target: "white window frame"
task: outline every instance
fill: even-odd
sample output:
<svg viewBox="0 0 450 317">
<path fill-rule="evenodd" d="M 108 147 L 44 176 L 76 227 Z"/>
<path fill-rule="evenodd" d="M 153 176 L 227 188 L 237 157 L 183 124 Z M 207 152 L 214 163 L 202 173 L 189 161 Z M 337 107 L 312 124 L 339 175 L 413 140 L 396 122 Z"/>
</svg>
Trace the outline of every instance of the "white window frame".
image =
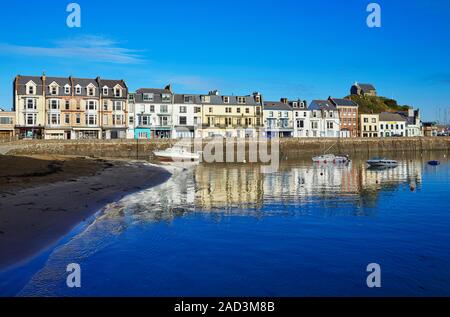
<svg viewBox="0 0 450 317">
<path fill-rule="evenodd" d="M 152 93 L 144 93 L 143 96 L 143 101 L 146 102 L 153 102 L 154 100 L 154 94 Z"/>
<path fill-rule="evenodd" d="M 113 111 L 124 111 L 124 109 L 123 102 L 121 101 L 115 101 L 113 105 Z M 120 108 L 118 108 L 118 105 L 120 105 Z"/>
<path fill-rule="evenodd" d="M 60 100 L 58 99 L 50 99 L 49 102 L 49 110 L 60 110 Z"/>
<path fill-rule="evenodd" d="M 89 111 L 97 111 L 98 109 L 98 104 L 96 100 L 88 100 L 86 104 L 86 110 Z M 91 105 L 93 105 L 94 106 L 92 110 Z"/>
<path fill-rule="evenodd" d="M 53 95 L 58 95 L 59 93 L 59 87 L 56 85 L 53 84 L 49 86 L 50 93 L 48 94 L 55 96 Z"/>
<path fill-rule="evenodd" d="M 37 108 L 37 106 L 36 99 L 31 98 L 27 98 L 26 100 L 25 98 L 25 109 L 28 110 L 36 110 Z M 31 108 L 29 107 L 30 105 L 29 101 L 31 101 L 32 108 L 31 106 Z"/>
<path fill-rule="evenodd" d="M 69 85 L 65 85 L 64 88 L 64 93 L 67 95 L 71 93 L 71 87 Z"/>
<path fill-rule="evenodd" d="M 94 97 L 96 93 L 96 89 L 94 85 L 92 84 L 91 84 L 86 87 L 87 89 L 87 96 Z"/>
</svg>

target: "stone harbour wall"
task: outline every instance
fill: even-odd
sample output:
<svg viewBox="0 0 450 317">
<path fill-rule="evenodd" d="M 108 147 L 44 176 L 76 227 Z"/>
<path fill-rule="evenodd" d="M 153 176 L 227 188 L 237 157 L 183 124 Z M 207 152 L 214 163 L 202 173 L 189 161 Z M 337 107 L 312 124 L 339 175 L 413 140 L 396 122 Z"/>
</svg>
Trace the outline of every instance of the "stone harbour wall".
<svg viewBox="0 0 450 317">
<path fill-rule="evenodd" d="M 292 138 L 279 140 L 280 156 L 284 159 L 291 159 L 309 157 L 325 153 L 346 154 L 350 155 L 361 154 L 374 155 L 391 152 L 406 152 L 445 151 L 450 150 L 450 137 L 423 138 L 400 138 L 370 139 L 366 138 L 338 139 L 304 139 Z M 135 159 L 155 161 L 153 151 L 166 149 L 176 144 L 177 140 L 60 140 L 35 140 L 11 142 L 6 145 L 11 148 L 7 155 L 56 155 L 79 156 L 125 159 Z M 224 156 L 226 155 L 226 147 L 219 141 L 203 140 L 203 148 L 209 141 L 209 148 L 223 146 Z M 255 141 L 247 140 L 245 141 L 234 141 L 235 153 L 237 148 L 235 144 L 244 142 L 248 160 L 249 143 Z"/>
</svg>

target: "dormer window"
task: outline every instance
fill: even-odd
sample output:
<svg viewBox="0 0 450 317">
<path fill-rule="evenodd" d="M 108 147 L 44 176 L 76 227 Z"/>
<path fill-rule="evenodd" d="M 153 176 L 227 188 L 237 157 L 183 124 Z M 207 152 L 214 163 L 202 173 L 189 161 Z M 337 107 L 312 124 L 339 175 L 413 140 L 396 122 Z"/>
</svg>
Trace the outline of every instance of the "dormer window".
<svg viewBox="0 0 450 317">
<path fill-rule="evenodd" d="M 246 98 L 244 97 L 237 97 L 237 102 L 240 104 L 245 104 L 246 102 Z"/>
<path fill-rule="evenodd" d="M 184 103 L 193 103 L 193 96 L 184 96 Z"/>
<path fill-rule="evenodd" d="M 78 85 L 75 87 L 75 91 L 77 95 L 80 95 L 82 91 L 82 89 L 80 85 Z"/>
<path fill-rule="evenodd" d="M 169 94 L 162 94 L 162 102 L 170 102 L 171 100 L 171 95 Z"/>
<path fill-rule="evenodd" d="M 29 86 L 28 89 L 28 94 L 34 95 L 35 93 L 35 87 L 33 86 Z"/>
<path fill-rule="evenodd" d="M 103 95 L 106 95 L 104 96 L 108 95 L 109 91 L 108 87 L 103 87 Z"/>
<path fill-rule="evenodd" d="M 91 83 L 87 88 L 87 95 L 90 96 L 95 96 L 95 88 Z"/>
<path fill-rule="evenodd" d="M 143 101 L 150 101 L 150 102 L 154 101 L 154 94 L 152 93 L 144 93 L 143 96 Z"/>
<path fill-rule="evenodd" d="M 202 102 L 206 103 L 210 103 L 210 96 L 203 96 L 201 97 L 202 101 Z"/>
<path fill-rule="evenodd" d="M 298 103 L 297 102 L 293 102 L 293 107 L 296 108 L 298 107 Z"/>
<path fill-rule="evenodd" d="M 256 94 L 255 101 L 258 103 L 260 103 L 261 99 L 261 96 L 257 95 Z"/>
<path fill-rule="evenodd" d="M 225 103 L 229 103 L 230 99 L 228 96 L 224 96 L 223 98 L 223 102 Z"/>
<path fill-rule="evenodd" d="M 122 97 L 122 89 L 117 87 L 114 89 L 114 93 L 115 97 Z"/>
<path fill-rule="evenodd" d="M 57 95 L 58 93 L 58 86 L 54 85 L 52 85 L 49 87 L 49 91 L 50 95 Z"/>
<path fill-rule="evenodd" d="M 66 95 L 70 94 L 70 91 L 71 89 L 69 85 L 65 85 L 64 88 L 64 92 Z"/>
</svg>

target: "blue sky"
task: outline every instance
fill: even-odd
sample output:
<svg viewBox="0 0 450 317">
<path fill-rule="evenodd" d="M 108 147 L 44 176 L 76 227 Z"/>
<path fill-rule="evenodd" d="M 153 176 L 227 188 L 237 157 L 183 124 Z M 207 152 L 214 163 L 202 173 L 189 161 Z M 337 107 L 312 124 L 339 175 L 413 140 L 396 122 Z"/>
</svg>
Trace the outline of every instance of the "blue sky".
<svg viewBox="0 0 450 317">
<path fill-rule="evenodd" d="M 177 92 L 203 93 L 218 88 L 222 93 L 245 94 L 260 91 L 268 99 L 291 98 L 314 99 L 346 96 L 353 81 L 374 83 L 381 95 L 397 98 L 401 104 L 410 104 L 421 108 L 425 119 L 435 120 L 439 109 L 450 109 L 450 2 L 446 0 L 397 0 L 375 1 L 382 7 L 382 28 L 372 30 L 366 26 L 366 7 L 371 1 L 355 0 L 281 0 L 153 1 L 78 0 L 82 11 L 82 28 L 72 29 L 66 26 L 66 7 L 71 1 L 57 0 L 5 1 L 0 14 L 0 106 L 8 108 L 12 105 L 12 81 L 15 75 L 40 75 L 44 71 L 51 76 L 97 77 L 125 79 L 132 90 L 142 87 L 161 87 L 171 82 Z"/>
</svg>

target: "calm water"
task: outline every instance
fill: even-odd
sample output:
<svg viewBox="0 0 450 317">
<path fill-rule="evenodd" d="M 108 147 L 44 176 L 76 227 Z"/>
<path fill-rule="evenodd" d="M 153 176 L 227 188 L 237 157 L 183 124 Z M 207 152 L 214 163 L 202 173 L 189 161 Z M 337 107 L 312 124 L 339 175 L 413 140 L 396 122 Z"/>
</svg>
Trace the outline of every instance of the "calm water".
<svg viewBox="0 0 450 317">
<path fill-rule="evenodd" d="M 170 181 L 160 186 L 128 197 L 110 206 L 94 221 L 78 228 L 55 248 L 22 266 L 0 274 L 0 295 L 47 295 L 84 296 L 89 295 L 214 296 L 343 296 L 348 295 L 379 296 L 384 295 L 409 296 L 450 295 L 450 163 L 441 152 L 417 157 L 403 157 L 398 168 L 381 171 L 367 170 L 362 157 L 350 165 L 333 168 L 317 166 L 308 161 L 283 163 L 278 173 L 262 174 L 258 165 L 202 165 L 186 170 L 178 170 Z M 371 262 L 380 263 L 382 271 L 382 289 L 368 289 L 366 285 L 366 266 Z M 80 263 L 82 270 L 82 289 L 66 288 L 66 266 L 70 263 Z M 433 168 L 425 163 L 430 159 L 441 159 L 442 165 Z"/>
</svg>

